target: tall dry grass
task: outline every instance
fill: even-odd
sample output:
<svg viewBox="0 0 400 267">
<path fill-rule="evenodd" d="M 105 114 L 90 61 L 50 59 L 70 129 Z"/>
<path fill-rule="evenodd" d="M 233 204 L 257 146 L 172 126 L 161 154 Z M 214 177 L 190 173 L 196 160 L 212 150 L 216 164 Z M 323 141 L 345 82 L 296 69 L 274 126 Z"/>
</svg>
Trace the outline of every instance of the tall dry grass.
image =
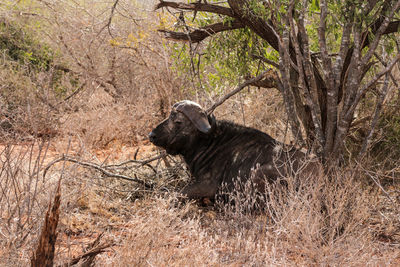
<svg viewBox="0 0 400 267">
<path fill-rule="evenodd" d="M 297 191 L 291 185 L 294 179 L 288 178 L 289 189 L 271 186 L 266 211 L 256 214 L 247 213 L 248 207 L 234 207 L 227 205 L 220 207 L 219 211 L 203 209 L 192 203 L 177 205 L 174 197 L 143 200 L 136 204 L 132 217 L 124 230 L 117 237 L 121 239 L 121 247 L 116 251 L 115 258 L 105 262 L 111 265 L 124 266 L 129 265 L 162 266 L 166 264 L 177 266 L 236 266 L 241 265 L 252 266 L 394 266 L 399 263 L 400 252 L 398 242 L 380 242 L 371 226 L 372 218 L 376 217 L 374 209 L 379 202 L 377 193 L 373 194 L 362 186 L 358 180 L 357 173 L 352 171 L 339 171 L 330 179 L 324 175 L 304 179 Z M 239 203 L 246 203 L 241 198 Z"/>
</svg>

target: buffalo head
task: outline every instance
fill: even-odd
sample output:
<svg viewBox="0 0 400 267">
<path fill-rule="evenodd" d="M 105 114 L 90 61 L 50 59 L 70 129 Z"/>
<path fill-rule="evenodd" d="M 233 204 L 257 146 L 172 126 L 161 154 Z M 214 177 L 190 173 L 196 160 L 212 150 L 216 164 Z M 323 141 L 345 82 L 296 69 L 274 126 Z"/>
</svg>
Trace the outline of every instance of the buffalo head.
<svg viewBox="0 0 400 267">
<path fill-rule="evenodd" d="M 211 114 L 209 117 L 199 104 L 188 100 L 184 100 L 173 105 L 170 116 L 153 129 L 149 136 L 150 141 L 155 145 L 164 148 L 170 155 L 182 154 L 194 144 L 197 140 L 203 136 L 209 135 L 212 131 L 215 123 L 215 119 Z"/>
</svg>

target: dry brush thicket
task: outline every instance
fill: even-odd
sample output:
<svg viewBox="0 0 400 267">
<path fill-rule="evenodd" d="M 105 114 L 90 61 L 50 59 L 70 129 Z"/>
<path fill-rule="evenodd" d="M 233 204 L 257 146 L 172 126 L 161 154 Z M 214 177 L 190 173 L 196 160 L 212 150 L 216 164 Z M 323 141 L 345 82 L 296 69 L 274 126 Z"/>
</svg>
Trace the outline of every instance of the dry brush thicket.
<svg viewBox="0 0 400 267">
<path fill-rule="evenodd" d="M 154 148 L 142 145 L 139 150 L 128 148 L 144 141 L 150 128 L 164 117 L 175 100 L 190 97 L 208 107 L 215 93 L 192 94 L 192 80 L 176 77 L 168 51 L 168 45 L 156 33 L 154 13 L 147 12 L 149 7 L 137 6 L 131 1 L 120 0 L 109 23 L 114 1 L 61 1 L 29 1 L 26 5 L 0 4 L 0 17 L 10 26 L 17 25 L 14 32 L 31 31 L 55 53 L 48 68 L 33 69 L 32 62 L 11 60 L 4 55 L 1 59 L 0 74 L 2 95 L 1 101 L 0 180 L 0 266 L 25 266 L 29 264 L 40 240 L 46 214 L 57 193 L 57 184 L 61 181 L 59 216 L 53 263 L 57 265 L 94 262 L 97 266 L 234 266 L 243 265 L 324 266 L 397 266 L 400 262 L 400 236 L 398 170 L 366 169 L 363 164 L 337 170 L 329 176 L 301 177 L 302 184 L 294 186 L 295 177 L 288 177 L 288 189 L 271 185 L 269 200 L 262 212 L 255 212 L 249 207 L 253 200 L 251 195 L 231 195 L 238 205 L 232 206 L 217 202 L 212 206 L 196 202 L 180 203 L 176 194 L 188 181 L 188 173 L 177 158 L 154 156 Z M 261 129 L 284 142 L 290 139 L 280 97 L 273 92 L 252 88 L 245 93 L 236 95 L 215 112 L 218 116 Z M 96 153 L 103 148 L 106 153 Z M 153 156 L 155 160 L 144 161 Z M 19 104 L 11 108 L 10 103 Z M 267 111 L 260 109 L 261 104 Z"/>
<path fill-rule="evenodd" d="M 171 61 L 162 39 L 155 33 L 156 26 L 148 16 L 150 11 L 129 1 L 120 1 L 114 14 L 111 14 L 112 1 L 100 4 L 93 0 L 80 3 L 72 1 L 31 1 L 27 5 L 9 4 L 2 7 L 1 14 L 5 27 L 2 27 L 2 37 L 17 47 L 22 60 L 15 62 L 14 58 L 8 59 L 9 49 L 3 49 L 2 80 L 3 96 L 2 128 L 11 127 L 20 129 L 24 137 L 44 131 L 42 135 L 79 135 L 87 143 L 100 148 L 117 139 L 124 143 L 132 144 L 142 140 L 149 127 L 147 122 L 152 121 L 156 117 L 165 115 L 171 103 L 181 95 L 182 83 L 174 74 L 171 68 Z M 47 56 L 45 63 L 33 69 L 32 58 L 37 61 L 42 60 L 42 53 Z M 38 53 L 32 52 L 28 44 L 36 45 Z M 22 114 L 14 119 L 17 110 Z M 12 64 L 22 66 L 14 69 Z M 3 110 L 9 110 L 8 115 Z"/>
</svg>

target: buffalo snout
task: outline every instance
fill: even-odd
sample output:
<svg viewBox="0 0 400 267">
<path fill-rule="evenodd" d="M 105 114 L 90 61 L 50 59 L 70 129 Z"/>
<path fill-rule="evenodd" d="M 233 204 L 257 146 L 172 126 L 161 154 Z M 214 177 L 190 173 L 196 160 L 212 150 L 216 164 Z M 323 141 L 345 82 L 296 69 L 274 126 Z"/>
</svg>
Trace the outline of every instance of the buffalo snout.
<svg viewBox="0 0 400 267">
<path fill-rule="evenodd" d="M 150 142 L 154 143 L 154 142 L 156 139 L 156 134 L 152 131 L 151 131 L 148 136 L 148 137 L 150 141 Z"/>
<path fill-rule="evenodd" d="M 166 128 L 167 121 L 163 121 L 158 125 L 149 133 L 148 137 L 151 143 L 152 143 L 157 146 L 165 146 L 169 136 L 169 134 Z"/>
</svg>

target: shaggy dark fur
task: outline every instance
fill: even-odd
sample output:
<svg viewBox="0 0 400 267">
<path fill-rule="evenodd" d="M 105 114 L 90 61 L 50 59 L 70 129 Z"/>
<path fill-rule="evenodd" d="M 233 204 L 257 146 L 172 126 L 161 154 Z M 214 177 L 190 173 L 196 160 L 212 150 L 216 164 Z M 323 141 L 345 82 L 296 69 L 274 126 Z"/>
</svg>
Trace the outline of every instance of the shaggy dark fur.
<svg viewBox="0 0 400 267">
<path fill-rule="evenodd" d="M 183 101 L 175 104 L 170 116 L 156 127 L 149 135 L 150 141 L 154 144 L 166 149 L 167 153 L 174 155 L 182 155 L 194 178 L 194 182 L 186 187 L 182 193 L 190 198 L 199 198 L 203 197 L 214 198 L 223 183 L 228 191 L 234 189 L 234 180 L 239 178 L 244 182 L 250 178 L 257 189 L 261 192 L 265 190 L 265 183 L 274 181 L 278 178 L 288 174 L 288 170 L 298 170 L 301 166 L 300 158 L 304 158 L 304 154 L 295 149 L 285 149 L 285 145 L 276 141 L 267 134 L 255 129 L 238 125 L 232 122 L 216 120 L 213 115 L 207 116 L 200 106 L 190 101 Z M 197 122 L 201 121 L 202 127 Z"/>
</svg>

